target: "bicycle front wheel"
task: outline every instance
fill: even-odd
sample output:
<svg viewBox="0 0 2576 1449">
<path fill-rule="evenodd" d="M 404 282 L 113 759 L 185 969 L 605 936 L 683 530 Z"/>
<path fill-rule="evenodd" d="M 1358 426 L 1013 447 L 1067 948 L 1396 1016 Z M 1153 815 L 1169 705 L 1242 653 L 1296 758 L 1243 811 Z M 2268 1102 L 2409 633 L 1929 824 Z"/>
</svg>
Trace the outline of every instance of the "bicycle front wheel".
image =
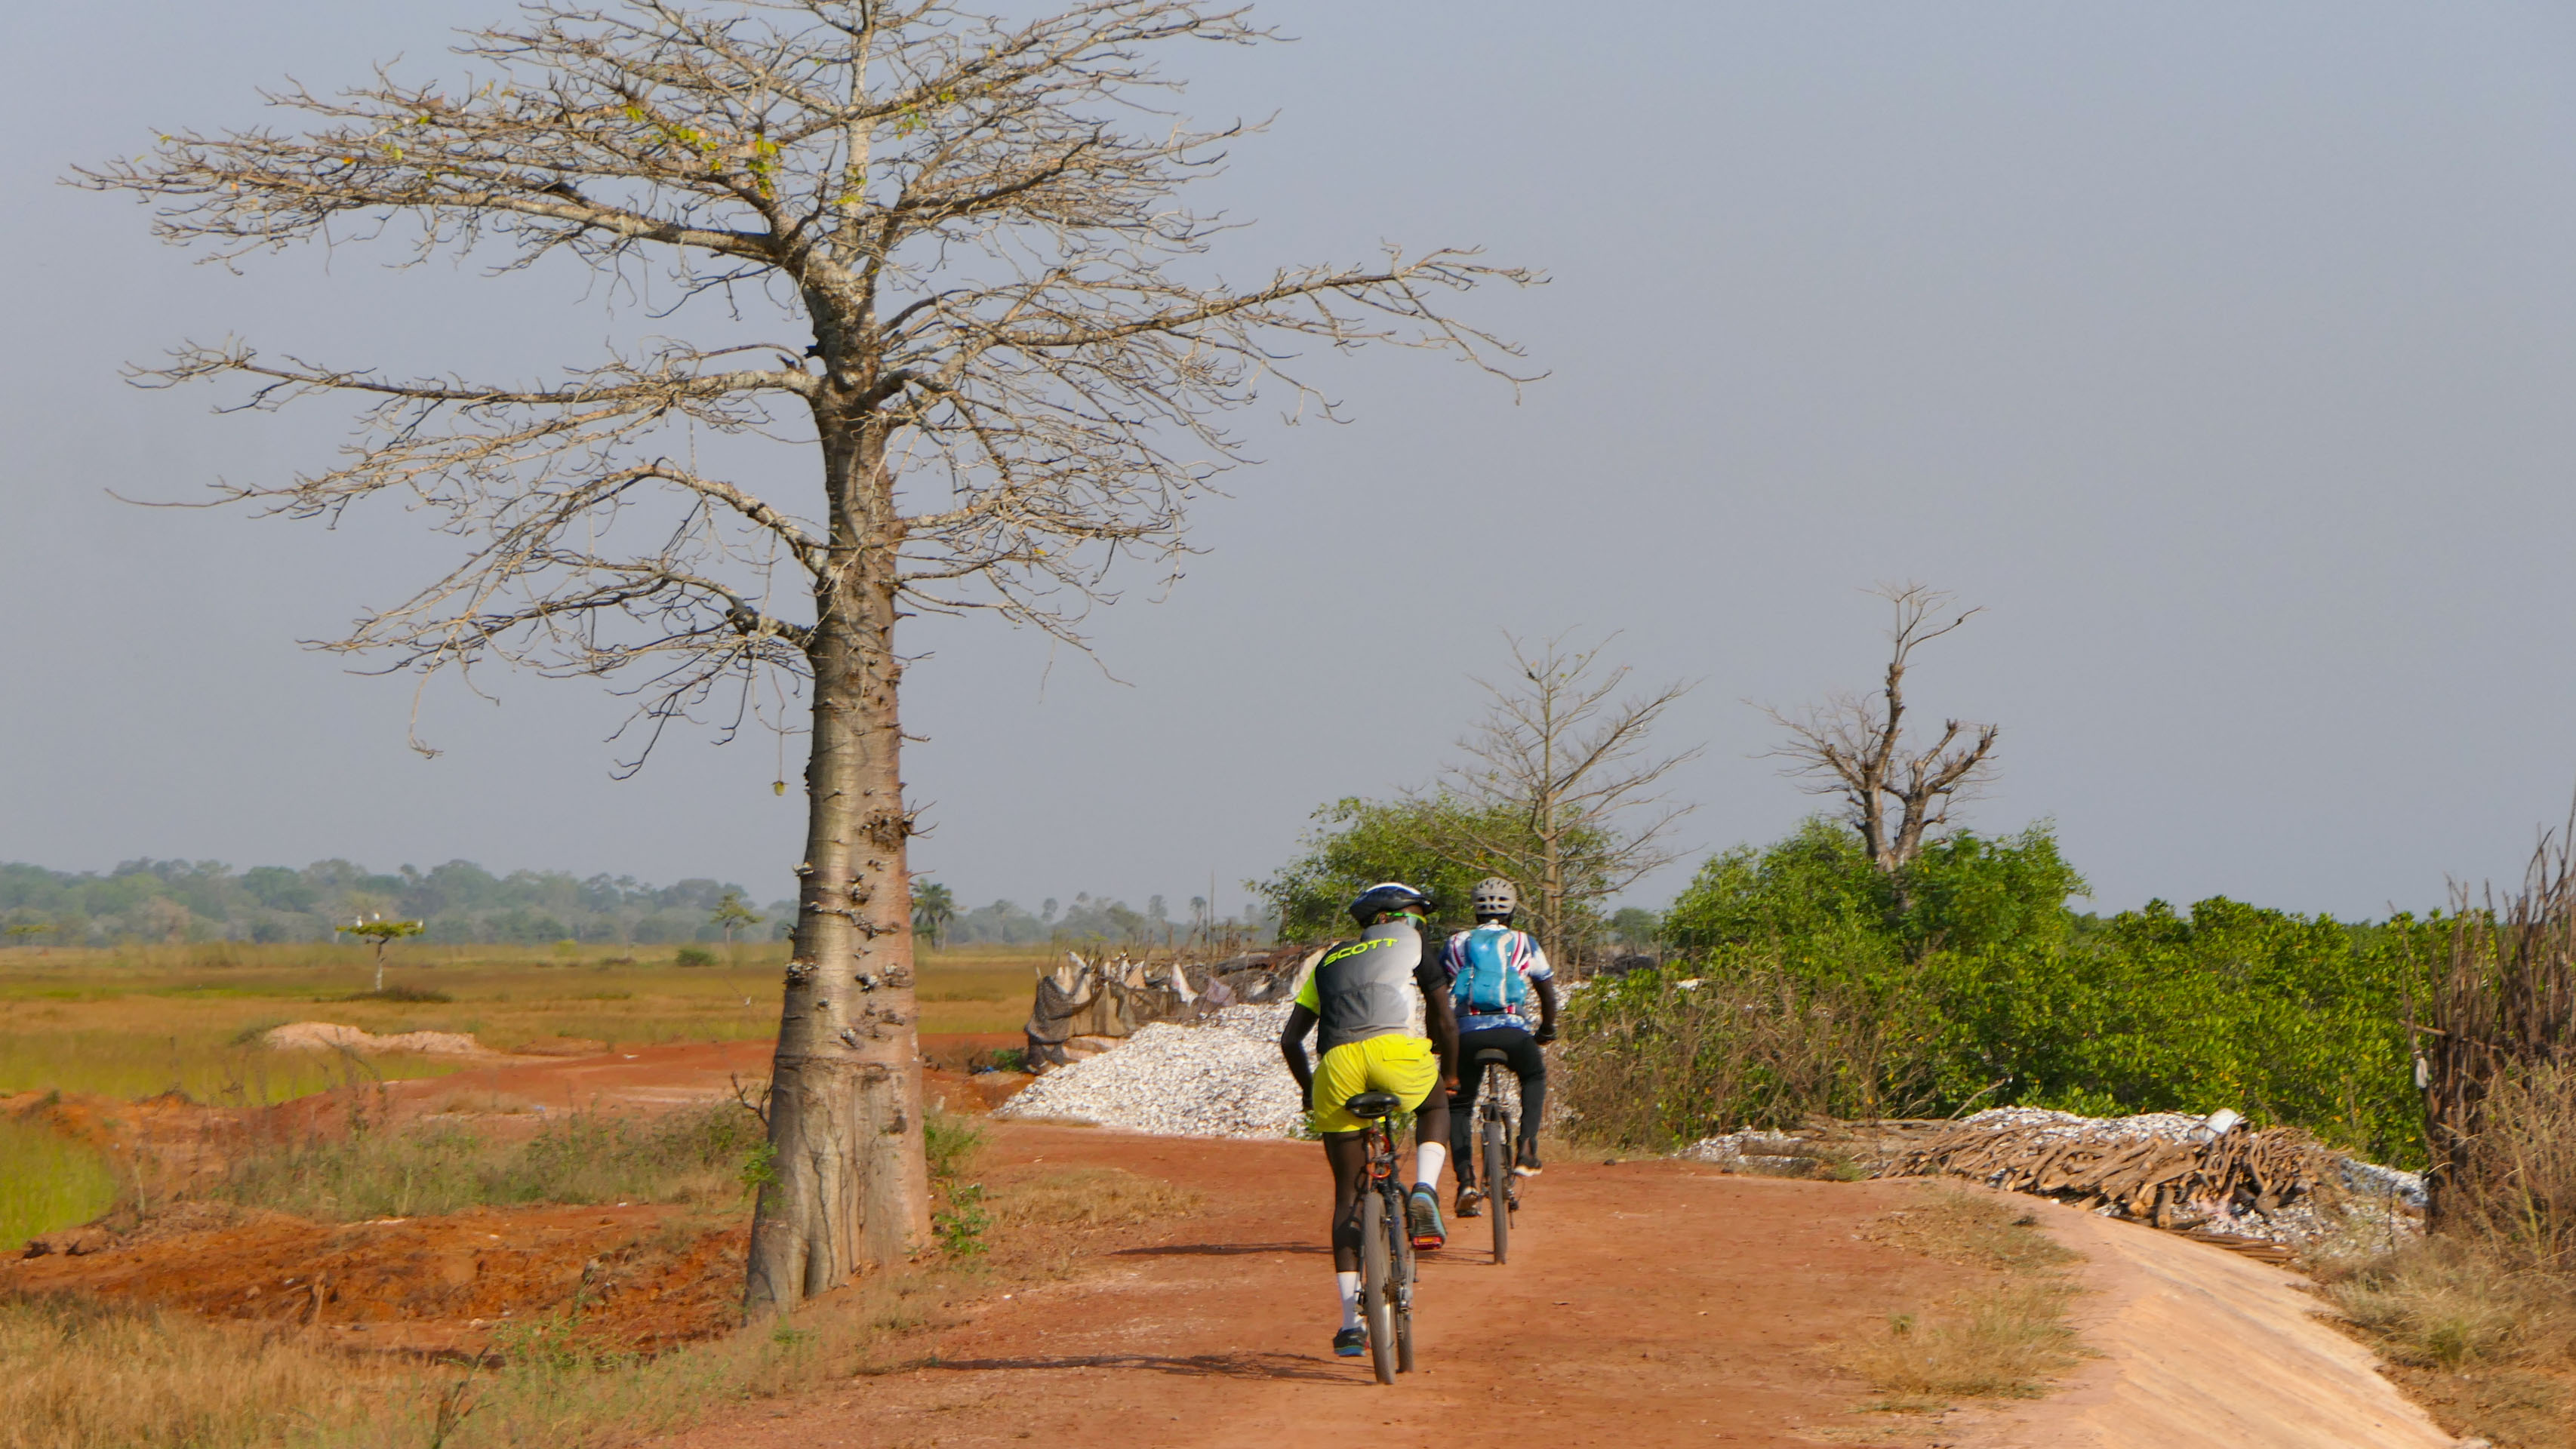
<svg viewBox="0 0 2576 1449">
<path fill-rule="evenodd" d="M 1418 1281 L 1418 1252 L 1412 1245 L 1410 1222 L 1404 1212 L 1393 1204 L 1402 1202 L 1401 1195 L 1390 1193 L 1391 1230 L 1389 1235 L 1394 1267 L 1394 1294 L 1393 1305 L 1396 1324 L 1397 1366 L 1399 1372 L 1412 1372 L 1415 1368 L 1413 1333 L 1414 1294 Z"/>
<path fill-rule="evenodd" d="M 1380 1384 L 1394 1383 L 1397 1351 L 1393 1306 L 1394 1266 L 1389 1250 L 1389 1230 L 1385 1197 L 1373 1189 L 1363 1194 L 1362 1309 L 1375 1374 Z"/>
<path fill-rule="evenodd" d="M 1511 1209 L 1512 1182 L 1505 1129 L 1498 1117 L 1488 1117 L 1482 1124 L 1482 1169 L 1491 1194 L 1486 1211 L 1491 1223 L 1493 1261 L 1498 1265 L 1507 1262 Z"/>
</svg>

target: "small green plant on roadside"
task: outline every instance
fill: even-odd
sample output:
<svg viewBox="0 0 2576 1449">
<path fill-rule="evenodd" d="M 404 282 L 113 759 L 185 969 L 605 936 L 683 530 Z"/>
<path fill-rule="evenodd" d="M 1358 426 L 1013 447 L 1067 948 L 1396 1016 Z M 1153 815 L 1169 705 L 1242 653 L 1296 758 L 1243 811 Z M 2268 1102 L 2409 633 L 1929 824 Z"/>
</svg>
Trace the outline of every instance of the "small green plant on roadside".
<svg viewBox="0 0 2576 1449">
<path fill-rule="evenodd" d="M 966 1116 L 934 1108 L 926 1117 L 924 1125 L 925 1156 L 932 1187 L 946 1200 L 946 1206 L 933 1213 L 933 1226 L 944 1250 L 952 1257 L 973 1257 L 986 1251 L 981 1235 L 993 1224 L 992 1214 L 982 1206 L 983 1185 L 961 1180 L 984 1140 L 983 1135 Z"/>
<path fill-rule="evenodd" d="M 595 1356 L 577 1343 L 579 1300 L 559 1312 L 533 1316 L 524 1320 L 506 1320 L 492 1327 L 492 1351 L 506 1365 L 515 1369 L 538 1369 L 561 1373 L 591 1366 Z"/>
<path fill-rule="evenodd" d="M 753 1145 L 745 1155 L 737 1176 L 745 1195 L 756 1200 L 761 1192 L 778 1182 L 775 1146 L 764 1140 Z"/>
<path fill-rule="evenodd" d="M 984 1189 L 980 1183 L 951 1183 L 946 1190 L 947 1207 L 933 1214 L 933 1224 L 943 1248 L 950 1256 L 962 1258 L 980 1255 L 987 1250 L 981 1236 L 992 1225 L 993 1217 L 982 1205 Z"/>
<path fill-rule="evenodd" d="M 689 945 L 678 948 L 674 958 L 676 966 L 686 968 L 705 968 L 717 965 L 717 955 L 703 947 Z"/>
<path fill-rule="evenodd" d="M 926 1116 L 924 1126 L 924 1150 L 929 1175 L 935 1183 L 955 1179 L 969 1164 L 983 1142 L 983 1135 L 965 1115 L 934 1108 Z"/>
</svg>

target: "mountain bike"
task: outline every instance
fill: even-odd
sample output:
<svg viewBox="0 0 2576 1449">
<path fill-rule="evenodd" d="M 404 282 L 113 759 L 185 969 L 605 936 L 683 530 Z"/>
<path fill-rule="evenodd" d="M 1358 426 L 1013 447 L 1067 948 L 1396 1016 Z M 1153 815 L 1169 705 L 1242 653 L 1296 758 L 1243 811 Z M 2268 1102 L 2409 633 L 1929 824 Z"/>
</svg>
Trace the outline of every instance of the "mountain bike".
<svg viewBox="0 0 2576 1449">
<path fill-rule="evenodd" d="M 1510 1227 L 1517 1208 L 1518 1178 L 1512 1169 L 1516 1122 L 1512 1109 L 1505 1104 L 1504 1093 L 1507 1083 L 1517 1098 L 1518 1077 L 1510 1070 L 1507 1053 L 1489 1046 L 1478 1051 L 1470 1065 L 1483 1072 L 1474 1118 L 1481 1170 L 1488 1194 L 1486 1216 L 1491 1220 L 1493 1261 L 1498 1265 L 1507 1262 Z"/>
<path fill-rule="evenodd" d="M 1345 1109 L 1366 1122 L 1368 1157 L 1362 1191 L 1362 1276 L 1361 1305 L 1376 1378 L 1381 1384 L 1393 1384 L 1395 1374 L 1415 1369 L 1411 1302 L 1417 1269 L 1406 1208 L 1409 1189 L 1399 1168 L 1397 1147 L 1388 1119 L 1401 1108 L 1401 1101 L 1392 1093 L 1373 1091 L 1351 1097 Z"/>
</svg>

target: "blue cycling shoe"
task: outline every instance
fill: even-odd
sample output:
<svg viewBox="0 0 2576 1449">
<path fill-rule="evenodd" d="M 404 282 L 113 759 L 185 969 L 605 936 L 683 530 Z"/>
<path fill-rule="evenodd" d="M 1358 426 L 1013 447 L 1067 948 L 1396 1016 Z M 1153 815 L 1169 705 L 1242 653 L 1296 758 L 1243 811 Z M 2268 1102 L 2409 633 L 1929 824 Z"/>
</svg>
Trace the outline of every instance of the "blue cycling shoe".
<svg viewBox="0 0 2576 1449">
<path fill-rule="evenodd" d="M 1364 1353 L 1366 1349 L 1365 1331 L 1358 1327 L 1340 1329 L 1335 1335 L 1333 1349 L 1336 1356 L 1355 1357 Z"/>
<path fill-rule="evenodd" d="M 1413 1247 L 1422 1250 L 1437 1250 L 1445 1244 L 1445 1226 L 1440 1215 L 1435 1192 L 1428 1184 L 1416 1184 L 1408 1203 L 1409 1230 Z"/>
</svg>

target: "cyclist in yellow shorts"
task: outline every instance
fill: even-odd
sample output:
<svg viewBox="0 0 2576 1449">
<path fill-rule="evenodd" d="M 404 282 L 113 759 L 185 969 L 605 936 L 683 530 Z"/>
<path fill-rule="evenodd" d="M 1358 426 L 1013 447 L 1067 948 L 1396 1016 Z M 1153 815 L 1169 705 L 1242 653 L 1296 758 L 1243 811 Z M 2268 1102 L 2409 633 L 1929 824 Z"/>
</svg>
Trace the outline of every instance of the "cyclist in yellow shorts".
<svg viewBox="0 0 2576 1449">
<path fill-rule="evenodd" d="M 1417 1116 L 1416 1178 L 1408 1202 L 1408 1228 L 1418 1248 L 1437 1248 L 1446 1240 L 1437 1194 L 1448 1141 L 1449 1093 L 1456 1088 L 1457 1032 L 1438 951 L 1427 944 L 1430 897 L 1408 885 L 1392 882 L 1371 887 L 1348 907 L 1367 934 L 1329 947 L 1298 992 L 1280 1039 L 1284 1057 L 1307 1102 L 1335 1181 L 1331 1231 L 1342 1325 L 1333 1342 L 1337 1356 L 1357 1356 L 1367 1348 L 1358 1313 L 1362 1237 L 1360 1195 L 1366 1160 L 1365 1123 L 1346 1110 L 1347 1099 L 1372 1089 L 1392 1093 Z M 1423 1000 L 1429 1039 L 1411 1033 L 1409 985 Z M 1316 1031 L 1322 1060 L 1310 1067 L 1303 1041 Z"/>
</svg>

